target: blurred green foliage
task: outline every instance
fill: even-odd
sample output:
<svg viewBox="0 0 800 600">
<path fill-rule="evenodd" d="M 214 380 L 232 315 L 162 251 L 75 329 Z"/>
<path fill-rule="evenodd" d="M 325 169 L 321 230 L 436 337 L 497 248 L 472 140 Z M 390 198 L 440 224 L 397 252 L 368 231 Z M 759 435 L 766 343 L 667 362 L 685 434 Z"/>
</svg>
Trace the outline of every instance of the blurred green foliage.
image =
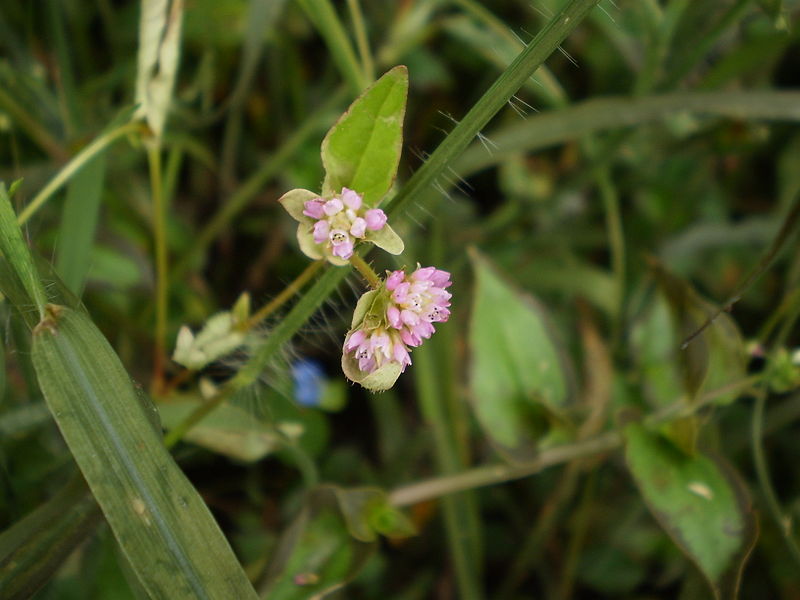
<svg viewBox="0 0 800 600">
<path fill-rule="evenodd" d="M 364 281 L 354 273 L 339 287 L 329 271 L 314 280 L 336 290 L 287 344 L 268 350 L 253 379 L 186 433 L 172 454 L 210 508 L 261 597 L 298 598 L 350 581 L 331 598 L 682 598 L 732 597 L 741 577 L 740 598 L 796 598 L 800 593 L 800 444 L 800 332 L 800 246 L 795 228 L 800 178 L 800 4 L 795 0 L 603 0 L 460 156 L 391 216 L 407 246 L 397 264 L 384 255 L 369 255 L 376 270 L 421 262 L 453 272 L 453 314 L 391 390 L 377 396 L 341 384 L 340 347 Z M 176 83 L 158 88 L 170 104 L 160 139 L 130 118 L 150 108 L 136 105 L 141 3 L 127 0 L 4 1 L 0 10 L 0 180 L 23 180 L 11 198 L 18 215 L 39 199 L 22 227 L 50 301 L 86 310 L 111 343 L 142 397 L 149 393 L 169 430 L 224 388 L 269 341 L 295 302 L 316 301 L 298 291 L 251 332 L 245 346 L 195 373 L 157 356 L 171 354 L 181 325 L 197 329 L 248 291 L 255 311 L 280 294 L 308 263 L 295 244 L 295 224 L 276 201 L 289 188 L 321 189 L 320 143 L 325 133 L 368 82 L 400 63 L 408 67 L 410 88 L 396 191 L 402 196 L 405 183 L 564 3 L 560 0 L 361 0 L 191 0 L 184 9 Z M 146 597 L 137 575 L 77 479 L 75 463 L 47 409 L 31 362 L 30 331 L 39 318 L 8 258 L 0 260 L 3 378 L 0 382 L 0 558 L 0 582 L 18 572 L 12 558 L 31 546 L 41 552 L 19 597 L 96 599 Z M 296 401 L 298 359 L 317 363 L 322 407 Z M 100 140 L 105 148 L 81 170 L 64 173 L 69 165 Z M 682 351 L 681 344 L 716 308 L 729 309 Z M 506 432 L 519 432 L 525 452 L 507 452 L 509 445 Z M 756 517 L 760 530 L 746 562 Z M 46 192 L 61 172 L 63 187 Z M 170 268 L 157 266 L 160 247 Z"/>
</svg>

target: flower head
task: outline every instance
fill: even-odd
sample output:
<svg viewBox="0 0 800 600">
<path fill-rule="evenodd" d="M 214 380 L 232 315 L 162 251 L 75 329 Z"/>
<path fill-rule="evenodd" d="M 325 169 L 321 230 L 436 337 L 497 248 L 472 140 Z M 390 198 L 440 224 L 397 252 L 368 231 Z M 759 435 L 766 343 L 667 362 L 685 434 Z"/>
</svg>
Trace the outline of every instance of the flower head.
<svg viewBox="0 0 800 600">
<path fill-rule="evenodd" d="M 434 323 L 448 321 L 451 294 L 445 290 L 451 285 L 449 273 L 430 267 L 418 268 L 409 275 L 403 269 L 391 272 L 380 287 L 363 295 L 356 307 L 350 331 L 345 338 L 342 363 L 344 373 L 350 379 L 371 390 L 387 390 L 411 362 L 410 352 L 435 332 Z"/>
<path fill-rule="evenodd" d="M 286 194 L 279 200 L 293 218 L 299 221 L 297 235 L 301 250 L 308 256 L 315 259 L 325 258 L 334 264 L 343 265 L 353 254 L 355 245 L 361 241 L 370 242 L 395 255 L 403 252 L 403 242 L 387 223 L 387 217 L 383 210 L 365 206 L 361 194 L 344 186 L 340 193 L 329 198 L 323 198 L 307 190 L 295 189 Z"/>
</svg>

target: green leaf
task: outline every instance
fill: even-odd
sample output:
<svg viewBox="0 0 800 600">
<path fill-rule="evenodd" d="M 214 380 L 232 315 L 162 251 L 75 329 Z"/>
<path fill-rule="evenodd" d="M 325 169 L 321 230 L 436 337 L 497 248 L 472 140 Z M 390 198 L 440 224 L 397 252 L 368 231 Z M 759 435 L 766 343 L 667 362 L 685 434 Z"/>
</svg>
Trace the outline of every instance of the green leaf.
<svg viewBox="0 0 800 600">
<path fill-rule="evenodd" d="M 144 117 L 158 140 L 162 136 L 171 100 L 174 83 L 178 68 L 183 14 L 183 0 L 142 0 L 139 30 L 139 46 L 136 89 L 136 99 L 139 104 L 137 114 Z"/>
<path fill-rule="evenodd" d="M 76 475 L 54 496 L 0 535 L 0 589 L 5 600 L 28 599 L 48 581 L 70 555 L 95 529 L 101 518 L 100 510 L 81 477 Z"/>
<path fill-rule="evenodd" d="M 370 373 L 366 373 L 360 370 L 358 366 L 358 362 L 354 357 L 352 353 L 343 353 L 341 364 L 343 371 L 347 378 L 368 390 L 375 392 L 385 391 L 391 388 L 402 373 L 402 368 L 400 364 L 396 362 L 387 362 L 376 370 Z"/>
<path fill-rule="evenodd" d="M 22 236 L 5 184 L 0 181 L 0 250 L 7 260 L 21 286 L 21 291 L 26 300 L 17 305 L 19 309 L 24 306 L 27 311 L 33 305 L 41 318 L 44 313 L 44 307 L 47 301 L 46 294 L 31 254 Z"/>
<path fill-rule="evenodd" d="M 746 376 L 746 353 L 743 340 L 736 324 L 728 314 L 722 313 L 682 351 L 681 343 L 686 337 L 696 331 L 715 310 L 713 306 L 702 298 L 688 283 L 667 271 L 660 263 L 652 262 L 654 273 L 659 285 L 654 297 L 649 300 L 646 312 L 633 329 L 631 339 L 646 399 L 653 408 L 661 408 L 679 403 L 689 406 L 698 401 L 703 395 L 740 380 Z M 678 447 L 692 454 L 701 423 L 695 416 L 670 422 L 663 431 Z M 733 401 L 739 392 L 733 391 L 718 395 L 714 401 L 721 404 Z"/>
<path fill-rule="evenodd" d="M 379 533 L 388 537 L 408 537 L 417 533 L 413 524 L 401 511 L 391 505 L 385 491 L 379 488 L 368 487 L 347 489 L 333 486 L 330 488 L 336 497 L 346 522 L 349 533 L 358 540 L 365 542 L 372 542 L 377 540 Z"/>
<path fill-rule="evenodd" d="M 285 600 L 305 600 L 311 598 L 321 598 L 326 594 L 342 587 L 358 573 L 375 550 L 375 543 L 355 539 L 349 532 L 347 519 L 343 513 L 340 500 L 337 496 L 338 487 L 324 486 L 309 492 L 308 501 L 298 517 L 284 533 L 275 554 L 271 559 L 269 583 L 264 597 Z"/>
<path fill-rule="evenodd" d="M 321 155 L 326 174 L 323 184 L 323 196 L 339 193 L 344 186 L 361 194 L 366 205 L 376 207 L 391 187 L 396 175 L 402 148 L 403 128 L 408 86 L 408 73 L 405 66 L 397 66 L 386 73 L 359 96 L 331 129 L 322 142 Z"/>
<path fill-rule="evenodd" d="M 692 457 L 681 453 L 659 436 L 649 432 L 636 423 L 627 427 L 624 434 L 626 442 L 625 455 L 627 464 L 637 486 L 651 512 L 674 541 L 698 567 L 710 584 L 715 597 L 728 599 L 736 596 L 743 566 L 756 539 L 756 526 L 747 489 L 734 472 L 720 461 L 699 453 Z"/>
<path fill-rule="evenodd" d="M 78 172 L 73 177 L 69 184 L 63 209 L 59 241 L 56 260 L 57 269 L 68 288 L 77 295 L 81 295 L 90 264 L 90 255 L 95 235 L 106 168 L 106 160 L 102 153 L 92 159 Z"/>
<path fill-rule="evenodd" d="M 400 255 L 404 250 L 404 242 L 387 223 L 383 228 L 377 231 L 367 231 L 365 239 L 387 252 L 394 255 Z"/>
<path fill-rule="evenodd" d="M 471 253 L 476 278 L 473 310 L 471 318 L 469 339 L 472 362 L 470 370 L 471 397 L 476 414 L 487 435 L 515 458 L 530 457 L 536 450 L 536 445 L 547 431 L 548 421 L 555 417 L 568 400 L 571 392 L 568 364 L 557 344 L 542 306 L 531 297 L 516 290 L 502 278 L 488 260 L 476 252 Z"/>
<path fill-rule="evenodd" d="M 253 418 L 248 412 L 230 404 L 223 403 L 183 435 L 182 439 L 234 459 L 246 462 L 253 462 L 259 460 L 280 447 L 283 438 L 273 429 Z M 196 400 L 180 400 L 161 403 L 158 408 L 164 427 L 169 430 L 181 423 L 201 405 Z"/>
<path fill-rule="evenodd" d="M 103 336 L 85 314 L 49 304 L 46 317 L 34 331 L 32 357 L 41 389 L 67 443 L 129 562 L 152 598 L 185 598 L 256 598 L 255 594 L 223 535 L 200 496 L 177 466 L 163 444 L 119 359 Z"/>
</svg>

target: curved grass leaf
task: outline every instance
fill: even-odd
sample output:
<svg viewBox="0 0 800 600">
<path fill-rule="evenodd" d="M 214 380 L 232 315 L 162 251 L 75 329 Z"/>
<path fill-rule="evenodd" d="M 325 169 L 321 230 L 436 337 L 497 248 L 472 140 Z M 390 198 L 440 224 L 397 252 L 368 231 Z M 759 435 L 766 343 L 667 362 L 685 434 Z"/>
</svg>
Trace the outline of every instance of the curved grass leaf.
<svg viewBox="0 0 800 600">
<path fill-rule="evenodd" d="M 470 346 L 472 358 L 470 373 L 471 398 L 479 421 L 490 438 L 518 459 L 532 456 L 540 439 L 548 432 L 549 426 L 569 398 L 571 390 L 566 359 L 556 343 L 543 308 L 532 298 L 517 291 L 503 279 L 486 259 L 473 251 L 472 258 L 476 278 L 474 302 L 470 325 Z"/>
<path fill-rule="evenodd" d="M 625 454 L 627 464 L 633 478 L 651 512 L 674 541 L 698 567 L 710 584 L 716 598 L 735 599 L 743 566 L 755 541 L 756 525 L 747 489 L 735 474 L 722 462 L 701 454 L 690 457 L 681 453 L 659 436 L 649 432 L 636 423 L 627 427 L 624 434 L 626 443 Z"/>
<path fill-rule="evenodd" d="M 76 295 L 81 295 L 90 264 L 90 255 L 94 240 L 98 220 L 106 169 L 106 160 L 104 155 L 100 154 L 87 163 L 84 168 L 74 175 L 68 186 L 62 216 L 60 234 L 60 242 L 57 249 L 56 263 L 58 271 L 67 287 Z"/>
<path fill-rule="evenodd" d="M 339 193 L 344 186 L 361 193 L 366 206 L 376 206 L 390 189 L 395 178 L 402 148 L 403 127 L 408 87 L 408 73 L 405 66 L 397 66 L 386 73 L 357 98 L 327 134 L 322 143 L 322 160 L 326 173 L 323 185 L 323 195 Z"/>
<path fill-rule="evenodd" d="M 28 599 L 48 581 L 77 546 L 83 542 L 101 520 L 100 510 L 81 477 L 77 476 L 64 486 L 57 494 L 0 535 L 0 589 L 5 600 Z"/>
<path fill-rule="evenodd" d="M 227 600 L 231 598 L 255 598 L 255 594 L 223 535 L 202 499 L 174 462 L 162 442 L 119 359 L 103 336 L 85 314 L 49 304 L 46 317 L 34 331 L 32 357 L 42 391 L 64 437 L 128 560 L 151 597 L 168 599 L 195 598 Z"/>
<path fill-rule="evenodd" d="M 452 168 L 463 177 L 503 162 L 521 152 L 531 152 L 580 138 L 594 132 L 637 125 L 656 121 L 669 115 L 684 113 L 748 120 L 800 121 L 800 92 L 788 91 L 756 91 L 748 92 L 726 91 L 722 92 L 681 92 L 641 98 L 604 98 L 594 99 L 561 109 L 530 116 L 524 121 L 490 132 L 489 136 L 496 146 L 490 155 L 481 143 L 475 142 L 455 163 Z"/>
</svg>

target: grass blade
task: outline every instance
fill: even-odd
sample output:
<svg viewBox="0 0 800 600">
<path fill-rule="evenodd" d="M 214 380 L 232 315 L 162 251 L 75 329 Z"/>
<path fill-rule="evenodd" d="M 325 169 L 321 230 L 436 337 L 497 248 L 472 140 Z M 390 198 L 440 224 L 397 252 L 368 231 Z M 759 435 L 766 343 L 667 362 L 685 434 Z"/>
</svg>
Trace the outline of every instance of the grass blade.
<svg viewBox="0 0 800 600">
<path fill-rule="evenodd" d="M 0 589 L 5 600 L 12 600 L 29 598 L 46 583 L 69 555 L 94 529 L 101 519 L 101 513 L 94 499 L 89 492 L 81 476 L 76 476 L 53 497 L 0 535 Z"/>
<path fill-rule="evenodd" d="M 68 187 L 62 214 L 60 237 L 56 259 L 56 268 L 67 287 L 75 294 L 80 296 L 89 270 L 90 254 L 95 235 L 106 168 L 105 156 L 101 154 L 92 159 L 85 167 L 74 176 Z"/>
<path fill-rule="evenodd" d="M 746 92 L 727 91 L 723 92 L 680 92 L 640 98 L 603 98 L 587 101 L 573 106 L 528 117 L 523 123 L 515 123 L 490 134 L 497 147 L 490 156 L 479 142 L 474 143 L 459 159 L 453 167 L 460 175 L 465 176 L 500 163 L 521 152 L 531 152 L 580 138 L 591 133 L 615 128 L 628 127 L 656 121 L 669 115 L 683 113 L 724 117 L 736 119 L 800 121 L 800 93 L 791 91 L 768 91 Z"/>
<path fill-rule="evenodd" d="M 300 5 L 323 37 L 331 52 L 332 58 L 337 65 L 354 95 L 359 95 L 370 82 L 366 80 L 351 43 L 333 5 L 330 0 L 298 0 Z"/>
<path fill-rule="evenodd" d="M 126 557 L 150 595 L 155 598 L 201 598 L 205 599 L 256 598 L 255 594 L 223 535 L 202 499 L 171 458 L 121 363 L 107 341 L 86 315 L 68 308 L 48 305 L 47 315 L 35 330 L 32 351 L 34 366 L 47 403 Z"/>
</svg>

